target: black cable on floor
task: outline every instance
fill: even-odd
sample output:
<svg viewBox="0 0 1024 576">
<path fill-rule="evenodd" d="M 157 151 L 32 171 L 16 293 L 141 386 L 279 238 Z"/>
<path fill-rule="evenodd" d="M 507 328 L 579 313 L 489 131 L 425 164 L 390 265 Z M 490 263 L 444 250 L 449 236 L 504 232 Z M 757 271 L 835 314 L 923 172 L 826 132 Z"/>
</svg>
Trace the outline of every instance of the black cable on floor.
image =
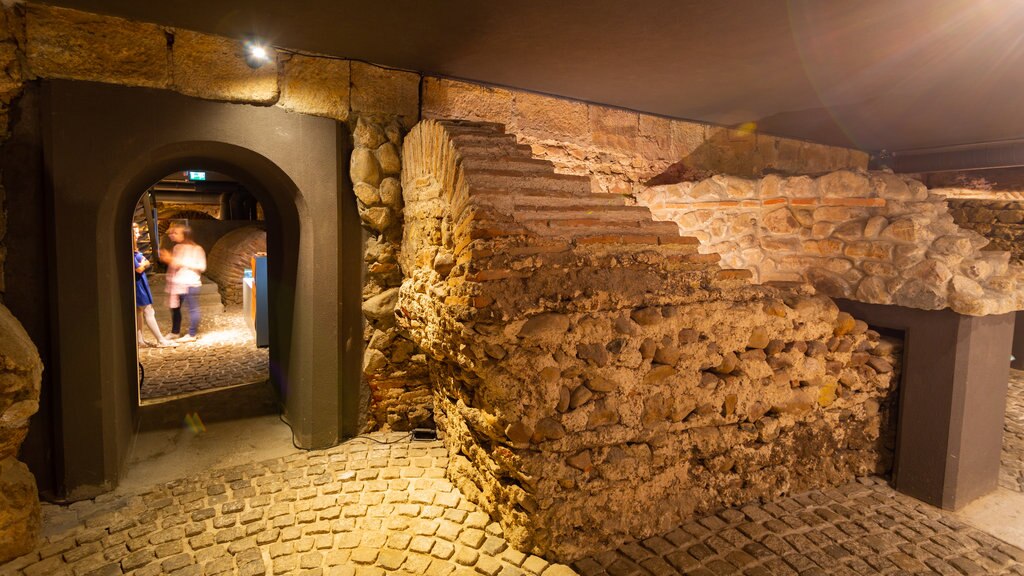
<svg viewBox="0 0 1024 576">
<path fill-rule="evenodd" d="M 413 436 L 413 432 L 408 432 L 408 433 L 398 438 L 391 441 L 382 441 L 367 435 L 361 434 L 339 443 L 338 446 L 359 439 L 371 441 L 381 445 L 391 445 L 405 440 Z M 279 412 L 279 419 L 288 426 L 291 432 L 291 441 L 294 448 L 306 451 L 312 451 L 316 449 L 300 447 L 295 441 L 294 437 L 295 435 L 294 430 L 290 423 L 284 418 L 284 412 Z"/>
</svg>

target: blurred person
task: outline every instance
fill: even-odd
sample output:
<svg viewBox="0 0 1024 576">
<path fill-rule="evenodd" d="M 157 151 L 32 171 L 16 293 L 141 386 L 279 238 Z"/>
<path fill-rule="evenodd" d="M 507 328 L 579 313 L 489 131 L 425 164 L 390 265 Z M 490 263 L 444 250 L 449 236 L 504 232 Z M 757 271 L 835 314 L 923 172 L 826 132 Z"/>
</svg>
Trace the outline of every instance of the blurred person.
<svg viewBox="0 0 1024 576">
<path fill-rule="evenodd" d="M 165 338 L 161 332 L 155 317 L 155 312 L 152 305 L 153 301 L 146 271 L 151 264 L 138 249 L 138 239 L 142 236 L 138 224 L 132 223 L 132 237 L 133 259 L 135 278 L 135 292 L 137 339 L 137 345 L 141 347 L 147 347 L 151 345 L 145 340 L 142 327 L 145 324 L 156 339 L 156 346 L 161 347 L 176 346 L 176 343 L 169 339 Z"/>
<path fill-rule="evenodd" d="M 180 343 L 196 340 L 201 318 L 199 304 L 199 297 L 202 284 L 201 275 L 206 269 L 206 257 L 204 249 L 193 241 L 191 228 L 186 225 L 173 224 L 168 231 L 168 236 L 175 245 L 173 250 L 161 249 L 160 258 L 168 267 L 166 278 L 166 289 L 169 294 L 169 305 L 172 316 L 172 329 L 166 338 L 173 338 Z M 181 306 L 183 300 L 189 311 L 189 330 L 187 335 L 181 336 Z"/>
</svg>

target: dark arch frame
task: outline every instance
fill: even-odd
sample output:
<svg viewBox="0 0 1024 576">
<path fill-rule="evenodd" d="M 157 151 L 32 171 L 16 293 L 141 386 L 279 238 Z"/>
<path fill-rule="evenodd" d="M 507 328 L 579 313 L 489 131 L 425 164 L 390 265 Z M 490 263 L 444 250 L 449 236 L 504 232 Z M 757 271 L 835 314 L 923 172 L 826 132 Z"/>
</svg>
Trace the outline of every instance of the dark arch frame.
<svg viewBox="0 0 1024 576">
<path fill-rule="evenodd" d="M 250 150 L 221 142 L 193 141 L 175 143 L 154 151 L 146 160 L 152 162 L 136 173 L 115 176 L 106 198 L 119 203 L 110 211 L 101 209 L 101 214 L 114 213 L 114 223 L 100 222 L 99 230 L 113 230 L 116 254 L 126 254 L 128 250 L 118 236 L 130 223 L 138 201 L 148 188 L 168 174 L 185 169 L 200 169 L 222 173 L 243 184 L 265 208 L 268 251 L 272 256 L 268 264 L 269 295 L 271 303 L 270 325 L 272 342 L 270 349 L 271 365 L 280 367 L 287 364 L 281 357 L 281 347 L 290 341 L 290 326 L 287 320 L 293 316 L 294 300 L 287 297 L 296 283 L 296 267 L 301 216 L 305 211 L 300 192 L 294 182 L 268 159 Z M 287 397 L 281 370 L 271 372 L 271 380 L 283 399 Z M 117 267 L 118 286 L 131 284 L 131 274 Z M 130 295 L 117 299 L 123 305 L 125 317 L 133 313 Z M 123 193 L 119 195 L 115 188 L 119 182 L 126 182 Z M 135 332 L 134 322 L 129 322 L 129 335 Z M 133 163 L 126 171 L 137 168 Z M 136 358 L 129 364 L 134 367 Z"/>
<path fill-rule="evenodd" d="M 79 82 L 49 81 L 42 84 L 42 126 L 50 253 L 50 375 L 56 404 L 53 443 L 57 490 L 70 499 L 86 498 L 116 487 L 131 441 L 136 414 L 137 384 L 131 341 L 125 339 L 134 332 L 128 267 L 122 264 L 131 239 L 121 232 L 146 186 L 184 165 L 223 172 L 240 179 L 263 204 L 268 216 L 268 250 L 284 256 L 272 264 L 271 364 L 298 446 L 323 449 L 357 432 L 362 347 L 360 297 L 361 242 L 358 216 L 346 169 L 351 144 L 346 126 L 331 120 L 289 113 L 279 109 L 209 102 L 162 91 Z"/>
</svg>

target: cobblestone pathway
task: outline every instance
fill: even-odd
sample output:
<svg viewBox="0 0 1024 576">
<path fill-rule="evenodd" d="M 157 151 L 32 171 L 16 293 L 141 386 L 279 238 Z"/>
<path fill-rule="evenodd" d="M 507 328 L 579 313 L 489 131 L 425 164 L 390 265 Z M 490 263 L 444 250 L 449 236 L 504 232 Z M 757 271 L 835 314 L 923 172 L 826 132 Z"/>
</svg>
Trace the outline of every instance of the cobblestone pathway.
<svg viewBox="0 0 1024 576">
<path fill-rule="evenodd" d="M 1024 371 L 1011 370 L 1010 375 L 1006 415 L 1004 430 L 1000 483 L 1002 487 L 1024 493 Z"/>
<path fill-rule="evenodd" d="M 565 575 L 574 570 L 507 547 L 499 527 L 458 492 L 444 476 L 448 458 L 441 442 L 414 443 L 400 435 L 374 434 L 375 440 L 396 442 L 388 446 L 360 438 L 334 448 L 210 472 L 158 486 L 133 495 L 108 495 L 65 508 L 48 505 L 43 510 L 49 538 L 33 553 L 0 567 L 0 574 L 50 575 L 263 574 L 408 574 Z M 802 574 L 1024 574 L 1024 551 L 963 525 L 946 514 L 893 492 L 881 481 L 869 478 L 832 490 L 810 492 L 770 504 L 731 509 L 688 524 L 661 537 L 649 538 L 574 564 L 581 574 Z"/>
<path fill-rule="evenodd" d="M 200 338 L 196 341 L 182 344 L 174 348 L 139 348 L 139 361 L 143 364 L 145 377 L 139 393 L 143 401 L 149 401 L 228 386 L 259 382 L 268 379 L 268 348 L 258 349 L 246 324 L 240 307 L 235 306 L 222 313 L 204 316 L 200 326 Z M 169 324 L 162 321 L 161 326 L 167 328 Z"/>
</svg>

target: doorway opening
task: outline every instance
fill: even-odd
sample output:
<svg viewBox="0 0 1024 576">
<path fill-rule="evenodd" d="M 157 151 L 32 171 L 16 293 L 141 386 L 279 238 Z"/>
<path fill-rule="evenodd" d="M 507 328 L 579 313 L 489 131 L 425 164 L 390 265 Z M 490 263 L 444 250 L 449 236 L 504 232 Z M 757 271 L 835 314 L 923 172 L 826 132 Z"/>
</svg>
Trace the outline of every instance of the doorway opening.
<svg viewBox="0 0 1024 576">
<path fill-rule="evenodd" d="M 226 174 L 188 168 L 171 173 L 149 187 L 137 202 L 132 216 L 136 311 L 136 347 L 138 362 L 138 404 L 143 406 L 234 387 L 265 383 L 269 378 L 269 304 L 266 293 L 267 235 L 262 205 L 244 185 Z M 192 425 L 201 426 L 202 415 L 194 415 Z"/>
</svg>

